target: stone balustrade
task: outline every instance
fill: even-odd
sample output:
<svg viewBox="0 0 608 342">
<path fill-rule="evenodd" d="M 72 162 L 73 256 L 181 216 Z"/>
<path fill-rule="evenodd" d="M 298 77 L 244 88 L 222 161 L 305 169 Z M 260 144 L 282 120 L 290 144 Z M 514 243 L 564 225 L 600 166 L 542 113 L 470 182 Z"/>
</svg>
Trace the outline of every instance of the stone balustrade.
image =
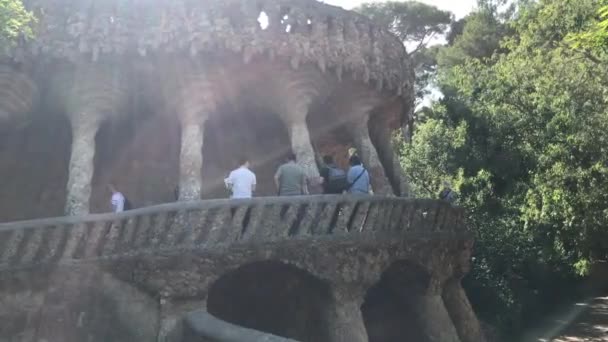
<svg viewBox="0 0 608 342">
<path fill-rule="evenodd" d="M 231 51 L 241 55 L 246 63 L 256 56 L 263 55 L 271 59 L 278 57 L 288 59 L 295 69 L 302 63 L 314 63 L 322 70 L 333 69 L 339 79 L 345 71 L 365 82 L 373 80 L 378 88 L 392 90 L 400 95 L 411 90 L 413 75 L 403 44 L 397 37 L 378 27 L 365 17 L 313 0 L 284 0 L 164 1 L 158 2 L 113 0 L 109 1 L 81 0 L 28 0 L 27 5 L 39 17 L 36 39 L 15 52 L 15 57 L 41 54 L 60 59 L 76 61 L 84 58 L 95 61 L 104 57 L 130 54 L 144 56 L 179 53 L 195 57 L 200 54 L 216 54 L 222 51 Z"/>
<path fill-rule="evenodd" d="M 346 237 L 357 234 L 369 234 L 373 236 L 431 235 L 435 233 L 466 233 L 463 210 L 438 201 L 382 197 L 334 196 L 304 196 L 288 198 L 257 198 L 249 200 L 217 200 L 174 203 L 134 210 L 119 214 L 106 214 L 46 219 L 0 224 L 0 271 L 53 263 L 92 259 L 115 258 L 157 252 L 165 250 L 196 249 L 220 250 L 233 245 L 277 242 L 292 239 L 323 238 L 337 236 Z"/>
</svg>

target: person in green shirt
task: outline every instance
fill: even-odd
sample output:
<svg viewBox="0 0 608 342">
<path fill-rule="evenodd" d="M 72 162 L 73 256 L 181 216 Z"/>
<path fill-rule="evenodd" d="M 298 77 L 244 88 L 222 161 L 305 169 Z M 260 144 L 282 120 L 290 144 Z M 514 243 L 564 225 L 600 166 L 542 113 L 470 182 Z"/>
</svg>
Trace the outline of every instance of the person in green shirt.
<svg viewBox="0 0 608 342">
<path fill-rule="evenodd" d="M 287 158 L 287 162 L 280 166 L 277 171 L 274 178 L 276 187 L 277 187 L 279 196 L 292 196 L 307 195 L 308 193 L 306 173 L 302 167 L 296 163 L 296 154 L 290 153 Z"/>
</svg>

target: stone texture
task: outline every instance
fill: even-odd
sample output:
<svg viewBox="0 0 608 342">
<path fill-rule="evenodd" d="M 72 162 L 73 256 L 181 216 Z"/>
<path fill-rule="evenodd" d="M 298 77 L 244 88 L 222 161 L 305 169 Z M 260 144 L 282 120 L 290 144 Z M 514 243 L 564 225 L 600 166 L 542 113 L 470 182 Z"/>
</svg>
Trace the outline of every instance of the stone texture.
<svg viewBox="0 0 608 342">
<path fill-rule="evenodd" d="M 455 326 L 461 341 L 464 342 L 485 342 L 486 340 L 479 323 L 464 290 L 461 285 L 459 279 L 454 279 L 448 282 L 447 282 L 443 291 L 443 299 L 446 307 Z"/>
<path fill-rule="evenodd" d="M 371 179 L 372 187 L 375 193 L 383 195 L 388 195 L 394 193 L 374 145 L 369 135 L 368 126 L 367 128 L 368 118 L 363 118 L 363 119 L 352 124 L 353 136 L 355 141 L 355 145 L 365 167 L 367 168 L 371 175 Z"/>
<path fill-rule="evenodd" d="M 207 308 L 222 321 L 269 333 L 273 333 L 303 341 L 367 341 L 368 318 L 359 308 L 367 301 L 365 292 L 382 278 L 392 279 L 390 288 L 399 289 L 404 308 L 410 308 L 419 319 L 414 327 L 430 341 L 458 341 L 451 319 L 438 292 L 447 280 L 467 269 L 468 261 L 462 257 L 471 246 L 470 237 L 464 230 L 461 210 L 439 202 L 377 197 L 315 196 L 298 198 L 275 198 L 235 201 L 185 202 L 135 210 L 119 215 L 99 215 L 82 218 L 69 217 L 0 225 L 0 240 L 5 245 L 0 260 L 0 299 L 32 310 L 29 314 L 7 311 L 3 314 L 5 322 L 15 322 L 9 336 L 41 336 L 50 340 L 79 341 L 88 336 L 115 340 L 150 341 L 143 336 L 155 335 L 165 341 L 181 341 L 183 320 L 189 312 Z M 450 313 L 463 311 L 462 302 L 450 302 Z M 390 266 L 408 260 L 406 268 Z M 391 313 L 380 307 L 383 317 L 391 317 Z M 90 302 L 98 297 L 105 305 Z M 341 223 L 340 214 L 351 216 Z M 93 304 L 97 311 L 84 310 Z M 265 309 L 259 313 L 252 311 L 256 307 Z M 368 225 L 366 218 L 373 219 L 373 225 Z M 59 323 L 62 329 L 50 329 Z M 108 326 L 120 327 L 109 332 Z M 360 215 L 366 223 L 358 224 Z"/>
<path fill-rule="evenodd" d="M 242 154 L 249 157 L 258 176 L 260 195 L 273 195 L 272 176 L 290 146 L 311 177 L 318 176 L 315 154 L 330 151 L 343 164 L 348 147 L 356 146 L 371 174 L 376 195 L 405 195 L 404 181 L 387 134 L 401 127 L 413 109 L 413 71 L 401 41 L 361 16 L 311 0 L 160 1 L 153 4 L 134 0 L 33 1 L 27 2 L 40 16 L 36 38 L 20 45 L 13 53 L 13 62 L 0 66 L 0 82 L 7 89 L 0 93 L 0 118 L 0 140 L 11 148 L 0 150 L 0 173 L 16 185 L 0 187 L 0 193 L 16 204 L 0 205 L 0 220 L 31 218 L 61 214 L 48 203 L 65 203 L 66 217 L 0 224 L 0 341 L 152 341 L 177 342 L 191 337 L 211 341 L 291 340 L 317 342 L 402 340 L 417 331 L 416 340 L 456 342 L 474 340 L 476 321 L 460 289 L 447 280 L 460 279 L 467 272 L 472 245 L 462 210 L 439 202 L 390 197 L 315 196 L 202 201 L 198 199 L 225 196 L 222 180 Z M 143 205 L 182 200 L 116 214 L 80 215 L 107 210 L 109 194 L 103 188 L 110 182 Z M 44 159 L 39 159 L 46 145 L 58 146 Z M 268 17 L 268 27 L 261 27 L 258 17 Z M 31 118 L 33 123 L 14 119 L 20 116 Z M 22 129 L 24 134 L 2 134 Z"/>
<path fill-rule="evenodd" d="M 202 310 L 188 314 L 186 321 L 186 327 L 187 331 L 182 342 L 218 341 L 241 341 L 264 342 L 296 342 L 295 340 L 284 338 L 237 326 L 218 319 L 206 312 Z"/>
<path fill-rule="evenodd" d="M 337 292 L 334 297 L 328 308 L 324 318 L 327 322 L 330 335 L 329 341 L 334 342 L 368 342 L 368 337 L 361 309 L 363 302 L 363 291 L 349 290 L 339 287 L 333 291 Z"/>
<path fill-rule="evenodd" d="M 199 123 L 184 123 L 182 126 L 181 143 L 180 162 L 179 201 L 184 201 L 193 200 L 197 200 L 201 198 L 201 173 L 203 161 L 202 149 L 203 145 L 203 129 Z"/>
<path fill-rule="evenodd" d="M 319 177 L 319 173 L 315 159 L 315 153 L 310 141 L 311 141 L 308 129 L 305 120 L 302 119 L 297 121 L 288 123 L 288 129 L 291 140 L 291 144 L 293 152 L 296 155 L 298 164 L 302 166 L 309 178 Z"/>
<path fill-rule="evenodd" d="M 69 166 L 69 174 L 67 186 L 67 191 L 65 213 L 66 215 L 75 216 L 88 214 L 90 209 L 91 185 L 94 171 L 95 137 L 98 127 L 98 123 L 95 119 L 87 122 L 85 118 L 88 115 L 84 113 L 72 120 L 72 149 Z"/>
<path fill-rule="evenodd" d="M 27 114 L 31 113 L 39 96 L 38 93 L 38 88 L 36 84 L 27 73 L 21 71 L 14 65 L 0 64 L 0 89 L 2 89 L 2 98 L 4 100 L 0 102 L 0 124 L 6 124 L 6 122 L 14 121 L 21 122 L 26 121 Z"/>
</svg>

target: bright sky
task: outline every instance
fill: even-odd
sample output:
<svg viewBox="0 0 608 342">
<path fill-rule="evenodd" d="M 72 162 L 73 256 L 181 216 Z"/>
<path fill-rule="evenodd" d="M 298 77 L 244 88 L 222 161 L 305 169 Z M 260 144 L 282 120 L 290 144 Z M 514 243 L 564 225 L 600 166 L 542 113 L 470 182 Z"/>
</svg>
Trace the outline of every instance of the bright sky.
<svg viewBox="0 0 608 342">
<path fill-rule="evenodd" d="M 473 9 L 476 4 L 476 0 L 417 0 L 422 2 L 437 6 L 439 8 L 444 10 L 448 10 L 455 14 L 457 19 L 461 18 L 467 14 Z M 382 2 L 382 0 L 321 0 L 324 2 L 333 5 L 343 7 L 347 9 L 350 9 L 357 6 L 367 2 Z"/>
</svg>

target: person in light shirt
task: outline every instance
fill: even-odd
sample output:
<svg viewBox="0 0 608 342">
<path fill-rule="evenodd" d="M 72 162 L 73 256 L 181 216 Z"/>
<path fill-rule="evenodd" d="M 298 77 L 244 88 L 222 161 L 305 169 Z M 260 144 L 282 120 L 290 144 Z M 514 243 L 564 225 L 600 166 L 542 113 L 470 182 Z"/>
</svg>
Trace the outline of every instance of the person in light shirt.
<svg viewBox="0 0 608 342">
<path fill-rule="evenodd" d="M 125 209 L 125 205 L 126 199 L 124 195 L 115 188 L 113 184 L 109 184 L 108 187 L 112 194 L 111 198 L 111 202 L 112 212 L 117 213 L 123 212 Z"/>
<path fill-rule="evenodd" d="M 224 181 L 226 186 L 232 193 L 231 198 L 233 199 L 252 198 L 254 192 L 256 187 L 256 177 L 254 173 L 249 169 L 250 164 L 248 158 L 242 158 L 239 163 L 240 163 L 240 167 L 232 171 L 229 175 Z"/>
</svg>

